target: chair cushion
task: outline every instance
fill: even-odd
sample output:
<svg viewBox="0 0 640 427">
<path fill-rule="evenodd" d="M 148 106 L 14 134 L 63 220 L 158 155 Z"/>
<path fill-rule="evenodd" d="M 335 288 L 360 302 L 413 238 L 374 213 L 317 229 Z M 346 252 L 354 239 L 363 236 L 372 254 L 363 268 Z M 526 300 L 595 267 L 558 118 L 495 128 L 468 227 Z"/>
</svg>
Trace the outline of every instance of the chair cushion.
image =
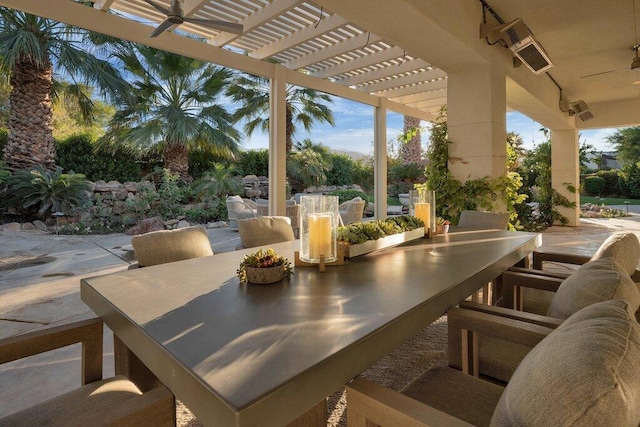
<svg viewBox="0 0 640 427">
<path fill-rule="evenodd" d="M 463 373 L 455 369 L 446 367 L 437 367 L 428 370 L 404 388 L 401 393 L 405 395 L 462 420 L 479 426 L 488 425 L 495 407 L 503 391 L 503 387 L 494 384 Z"/>
<path fill-rule="evenodd" d="M 78 426 L 119 425 L 123 418 L 127 418 L 131 421 L 135 413 L 143 409 L 148 409 L 150 404 L 154 403 L 136 387 L 133 383 L 123 376 L 117 376 L 89 384 L 60 396 L 0 419 L 0 425 L 15 426 Z M 171 422 L 172 403 L 173 399 L 170 393 L 166 388 L 162 387 L 164 394 L 155 396 L 163 401 L 164 421 L 165 426 Z M 156 417 L 161 408 L 156 406 L 153 410 Z"/>
<path fill-rule="evenodd" d="M 640 422 L 640 372 L 637 365 L 640 358 L 640 326 L 629 313 L 628 303 L 622 300 L 611 300 L 588 306 L 572 316 L 544 339 L 528 354 L 516 370 L 496 407 L 491 424 L 497 426 L 532 425 L 580 425 L 637 426 Z"/>
<path fill-rule="evenodd" d="M 603 258 L 583 264 L 576 271 L 563 281 L 551 302 L 547 315 L 551 317 L 565 319 L 585 307 L 595 303 L 613 299 L 625 299 L 629 304 L 630 309 L 634 314 L 640 306 L 640 293 L 628 274 L 618 263 L 611 258 Z"/>
<path fill-rule="evenodd" d="M 132 244 L 135 253 L 136 259 L 141 267 L 149 266 L 188 259 L 214 255 L 205 229 L 199 226 L 170 230 L 165 230 L 148 233 L 132 237 Z"/>
<path fill-rule="evenodd" d="M 253 218 L 240 220 L 238 224 L 241 242 L 243 247 L 248 248 L 295 240 L 294 233 L 291 225 L 291 221 L 288 217 L 276 216 L 264 216 Z"/>
<path fill-rule="evenodd" d="M 615 232 L 604 241 L 600 247 L 592 257 L 591 260 L 595 260 L 603 258 L 611 257 L 617 262 L 627 271 L 629 275 L 633 275 L 637 267 L 640 260 L 640 243 L 636 235 L 630 232 Z"/>
</svg>

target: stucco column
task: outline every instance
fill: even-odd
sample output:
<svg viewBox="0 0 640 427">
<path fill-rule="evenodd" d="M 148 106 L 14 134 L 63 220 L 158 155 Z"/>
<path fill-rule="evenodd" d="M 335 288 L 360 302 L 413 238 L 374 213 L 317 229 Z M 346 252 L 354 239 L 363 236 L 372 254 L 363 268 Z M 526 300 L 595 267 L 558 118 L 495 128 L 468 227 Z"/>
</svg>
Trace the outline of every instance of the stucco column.
<svg viewBox="0 0 640 427">
<path fill-rule="evenodd" d="M 285 204 L 286 194 L 286 78 L 287 70 L 281 66 L 276 66 L 274 76 L 270 82 L 270 123 L 269 146 L 269 214 L 282 216 L 286 215 L 286 208 Z"/>
<path fill-rule="evenodd" d="M 381 98 L 380 105 L 375 108 L 374 148 L 374 181 L 375 203 L 375 210 L 374 214 L 376 219 L 385 219 L 387 215 L 387 130 L 387 117 L 386 100 Z"/>
<path fill-rule="evenodd" d="M 449 147 L 449 168 L 453 175 L 462 182 L 487 176 L 497 178 L 506 174 L 506 83 L 504 70 L 498 66 L 485 65 L 448 73 L 447 106 L 447 119 L 449 139 L 451 143 Z"/>
<path fill-rule="evenodd" d="M 575 208 L 556 207 L 557 210 L 568 219 L 568 226 L 578 226 L 580 213 L 579 204 L 579 135 L 577 130 L 573 129 L 568 130 L 551 130 L 551 177 L 552 188 L 571 202 L 575 202 L 576 206 Z M 575 189 L 575 191 L 571 192 L 570 188 Z"/>
</svg>

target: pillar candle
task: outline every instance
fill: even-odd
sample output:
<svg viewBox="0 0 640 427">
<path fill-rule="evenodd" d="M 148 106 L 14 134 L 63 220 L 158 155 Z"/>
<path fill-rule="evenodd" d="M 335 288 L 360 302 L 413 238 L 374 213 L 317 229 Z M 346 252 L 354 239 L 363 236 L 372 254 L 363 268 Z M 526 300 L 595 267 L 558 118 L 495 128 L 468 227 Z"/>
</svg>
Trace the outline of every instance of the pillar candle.
<svg viewBox="0 0 640 427">
<path fill-rule="evenodd" d="M 333 252 L 331 222 L 331 216 L 328 214 L 310 214 L 308 219 L 309 231 L 309 258 L 314 259 L 319 259 L 320 255 L 324 255 L 326 259 L 333 257 Z"/>
<path fill-rule="evenodd" d="M 420 219 L 424 221 L 425 233 L 430 229 L 430 203 L 415 203 L 415 216 Z"/>
</svg>

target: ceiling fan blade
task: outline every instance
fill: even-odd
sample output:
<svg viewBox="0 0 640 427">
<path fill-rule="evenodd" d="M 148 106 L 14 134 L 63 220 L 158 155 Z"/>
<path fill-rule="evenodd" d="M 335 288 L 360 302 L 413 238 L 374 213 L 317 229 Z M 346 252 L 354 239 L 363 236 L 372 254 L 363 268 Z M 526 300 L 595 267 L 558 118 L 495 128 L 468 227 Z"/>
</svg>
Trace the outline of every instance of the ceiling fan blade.
<svg viewBox="0 0 640 427">
<path fill-rule="evenodd" d="M 147 37 L 151 38 L 156 37 L 160 34 L 168 29 L 175 24 L 170 21 L 171 20 L 165 20 Z"/>
<path fill-rule="evenodd" d="M 184 18 L 184 21 L 187 22 L 204 26 L 226 32 L 232 33 L 238 35 L 242 35 L 243 31 L 243 25 L 239 24 L 231 23 L 226 21 L 212 20 L 193 18 Z"/>
<path fill-rule="evenodd" d="M 170 15 L 171 13 L 171 11 L 165 8 L 159 4 L 151 0 L 145 0 L 146 2 L 157 10 L 161 12 L 166 15 Z"/>
<path fill-rule="evenodd" d="M 612 70 L 596 73 L 588 75 L 582 76 L 579 78 L 586 78 L 601 75 L 617 72 L 630 70 L 628 69 L 630 68 L 624 68 L 622 69 Z"/>
</svg>

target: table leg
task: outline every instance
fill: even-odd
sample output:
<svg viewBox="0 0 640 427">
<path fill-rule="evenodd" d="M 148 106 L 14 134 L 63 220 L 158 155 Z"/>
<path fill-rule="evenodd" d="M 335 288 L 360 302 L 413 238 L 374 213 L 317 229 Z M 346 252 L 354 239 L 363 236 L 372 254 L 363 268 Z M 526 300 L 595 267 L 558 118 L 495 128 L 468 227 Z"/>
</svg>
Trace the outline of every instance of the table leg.
<svg viewBox="0 0 640 427">
<path fill-rule="evenodd" d="M 143 393 L 163 384 L 158 379 L 122 341 L 114 333 L 114 349 L 115 375 L 123 375 L 130 379 Z"/>
<path fill-rule="evenodd" d="M 287 425 L 287 427 L 309 427 L 313 426 L 320 427 L 326 427 L 327 421 L 327 406 L 326 399 L 323 399 L 305 413 L 295 420 Z"/>
</svg>

